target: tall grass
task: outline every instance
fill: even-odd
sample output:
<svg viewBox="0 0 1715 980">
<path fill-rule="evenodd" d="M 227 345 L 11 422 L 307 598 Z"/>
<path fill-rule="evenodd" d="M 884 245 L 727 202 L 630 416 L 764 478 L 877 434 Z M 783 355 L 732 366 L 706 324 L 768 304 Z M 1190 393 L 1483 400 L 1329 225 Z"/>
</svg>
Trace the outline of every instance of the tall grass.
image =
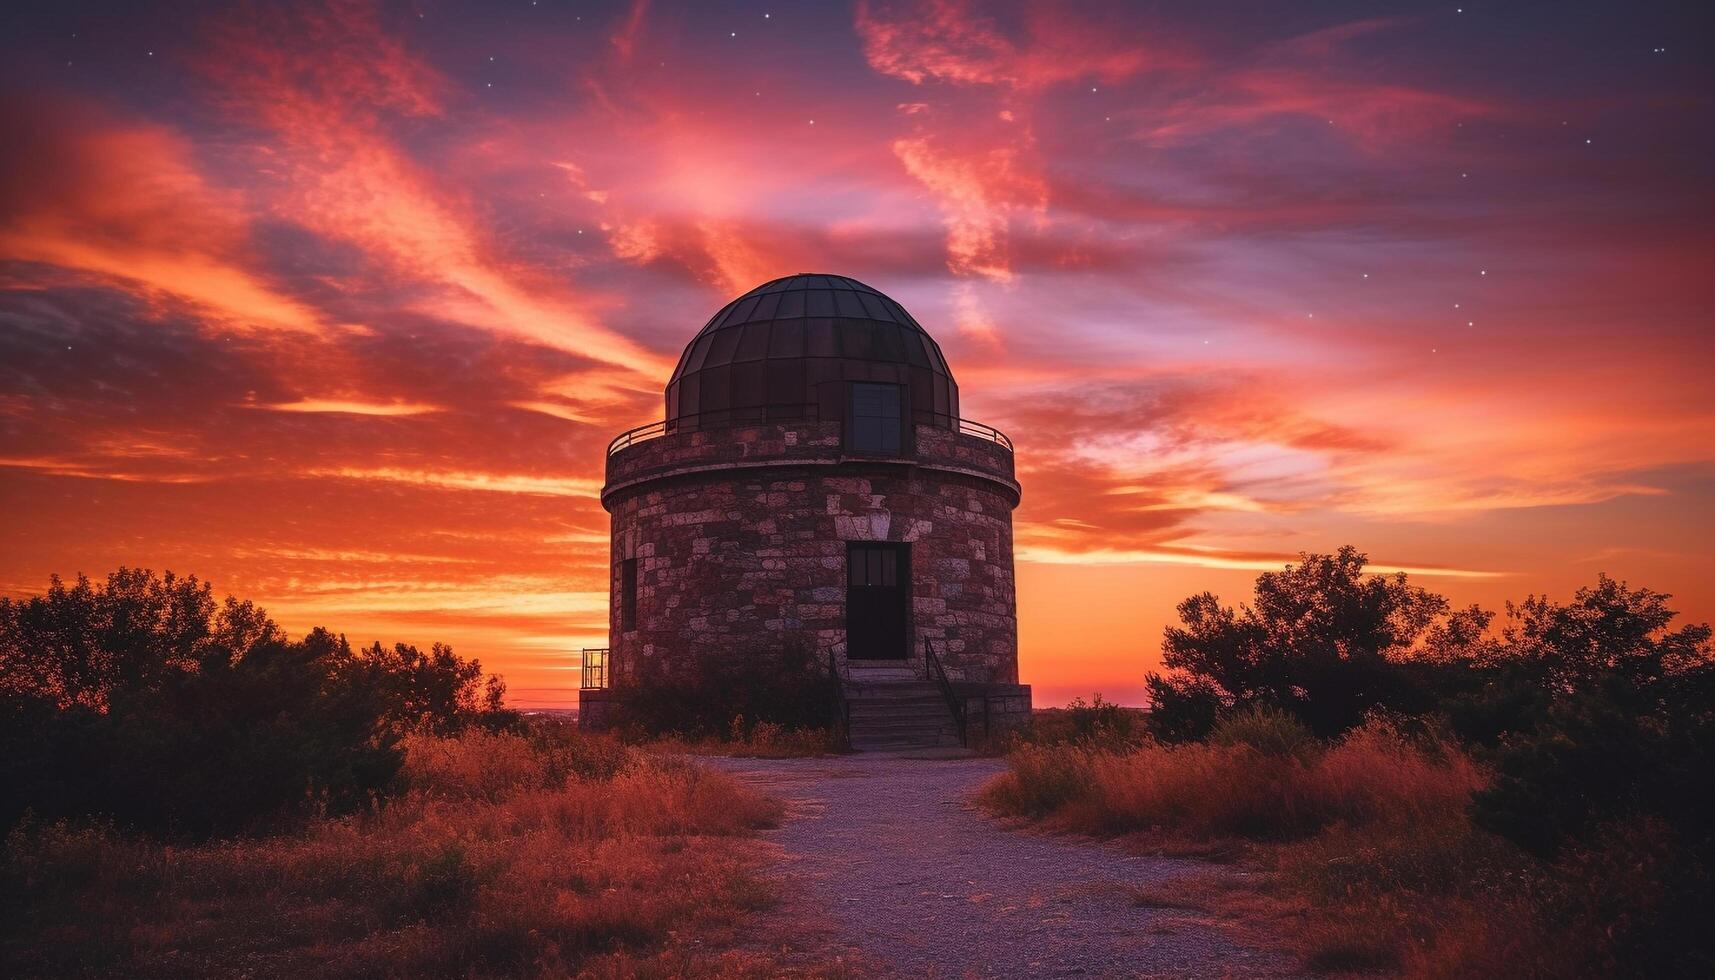
<svg viewBox="0 0 1715 980">
<path fill-rule="evenodd" d="M 1148 743 L 1128 748 L 1022 747 L 1010 757 L 1010 769 L 985 787 L 981 800 L 996 813 L 1031 819 L 1048 828 L 1107 836 L 1131 836 L 1166 849 L 1232 852 L 1235 843 L 1270 871 L 1280 916 L 1293 924 L 1284 939 L 1317 971 L 1401 970 L 1419 976 L 1559 975 L 1552 965 L 1588 961 L 1588 957 L 1562 955 L 1545 937 L 1552 935 L 1537 894 L 1544 871 L 1511 845 L 1474 827 L 1466 814 L 1470 795 L 1486 783 L 1485 771 L 1458 747 L 1432 737 L 1409 737 L 1387 722 L 1373 721 L 1326 745 L 1287 717 L 1262 711 L 1226 720 L 1206 742 L 1175 745 Z"/>
<path fill-rule="evenodd" d="M 1306 837 L 1334 824 L 1408 824 L 1430 814 L 1461 810 L 1470 793 L 1484 782 L 1481 771 L 1464 753 L 1443 744 L 1415 744 L 1384 723 L 1371 723 L 1325 750 L 1310 739 L 1252 722 L 1208 742 L 1171 745 L 1152 743 L 1116 750 L 1065 745 L 1020 747 L 1010 758 L 1010 769 L 985 787 L 982 800 L 998 813 L 1034 818 L 1061 829 L 1108 835 L 1155 832 L 1207 838 L 1286 840 Z"/>
<path fill-rule="evenodd" d="M 370 817 L 318 821 L 295 836 L 170 847 L 96 827 L 22 826 L 12 832 L 0 857 L 0 972 L 10 976 L 113 975 L 410 976 L 574 973 L 585 962 L 624 975 L 634 953 L 646 964 L 675 936 L 718 934 L 773 900 L 751 850 L 730 842 L 778 820 L 780 807 L 725 776 L 679 761 L 636 752 L 609 740 L 474 733 L 454 739 L 416 737 L 407 742 L 406 792 Z"/>
</svg>

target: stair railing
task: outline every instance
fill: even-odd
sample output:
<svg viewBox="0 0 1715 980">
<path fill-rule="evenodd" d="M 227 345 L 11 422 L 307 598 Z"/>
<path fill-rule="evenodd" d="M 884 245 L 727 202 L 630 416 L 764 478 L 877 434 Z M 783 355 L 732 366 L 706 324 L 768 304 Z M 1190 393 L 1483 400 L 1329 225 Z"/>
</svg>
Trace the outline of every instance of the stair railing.
<svg viewBox="0 0 1715 980">
<path fill-rule="evenodd" d="M 931 641 L 926 636 L 924 640 L 925 654 L 925 671 L 928 679 L 936 683 L 955 721 L 960 746 L 968 746 L 966 713 L 963 701 L 957 696 L 941 661 L 934 649 Z"/>
<path fill-rule="evenodd" d="M 836 708 L 834 739 L 837 746 L 842 749 L 850 749 L 850 705 L 846 694 L 844 681 L 839 670 L 835 645 L 830 645 L 827 649 L 828 671 Z"/>
</svg>

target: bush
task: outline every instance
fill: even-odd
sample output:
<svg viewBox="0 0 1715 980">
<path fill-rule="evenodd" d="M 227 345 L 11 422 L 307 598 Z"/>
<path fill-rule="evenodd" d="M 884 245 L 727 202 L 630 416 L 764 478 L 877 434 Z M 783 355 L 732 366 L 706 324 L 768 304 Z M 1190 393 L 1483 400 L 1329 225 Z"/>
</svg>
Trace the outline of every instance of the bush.
<svg viewBox="0 0 1715 980">
<path fill-rule="evenodd" d="M 82 576 L 72 588 L 54 577 L 45 595 L 21 600 L 0 598 L 0 825 L 9 825 L 27 811 L 44 818 L 103 816 L 150 833 L 191 839 L 272 830 L 312 815 L 356 813 L 397 788 L 400 735 L 420 729 L 446 734 L 474 725 L 499 730 L 516 725 L 517 716 L 500 706 L 505 686 L 438 644 L 426 655 L 407 645 L 354 651 L 345 639 L 320 628 L 293 642 L 257 606 L 229 597 L 218 605 L 206 582 L 121 568 L 98 586 Z"/>
<path fill-rule="evenodd" d="M 1138 711 L 1105 700 L 1098 692 L 1088 703 L 1081 698 L 1074 699 L 1065 709 L 1070 725 L 1070 741 L 1082 745 L 1122 745 L 1136 741 Z"/>
<path fill-rule="evenodd" d="M 749 739 L 759 723 L 789 730 L 831 730 L 835 725 L 836 703 L 827 666 L 806 644 L 762 648 L 739 655 L 711 654 L 671 671 L 655 668 L 622 688 L 622 713 L 627 725 L 647 735 L 677 734 L 694 739 Z"/>
<path fill-rule="evenodd" d="M 1255 705 L 1247 709 L 1230 713 L 1215 725 L 1209 737 L 1211 744 L 1229 746 L 1240 745 L 1247 746 L 1268 757 L 1293 758 L 1308 763 L 1321 753 L 1321 745 L 1310 730 L 1290 714 L 1262 705 Z"/>
</svg>

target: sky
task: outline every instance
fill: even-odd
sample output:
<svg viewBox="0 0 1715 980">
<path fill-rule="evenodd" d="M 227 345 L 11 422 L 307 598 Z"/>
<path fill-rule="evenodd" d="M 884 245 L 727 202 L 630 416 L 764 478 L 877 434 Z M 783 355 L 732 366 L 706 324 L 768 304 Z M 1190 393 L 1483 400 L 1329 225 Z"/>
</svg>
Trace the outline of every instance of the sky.
<svg viewBox="0 0 1715 980">
<path fill-rule="evenodd" d="M 942 344 L 969 415 L 1011 435 L 1024 497 L 1015 517 L 1022 676 L 1044 706 L 1095 692 L 1136 704 L 1179 600 L 1205 589 L 1240 603 L 1258 572 L 1348 543 L 1460 604 L 1569 593 L 1604 573 L 1665 592 L 1690 621 L 1715 620 L 1715 190 L 1715 67 L 1710 16 L 1699 3 L 978 3 L 353 2 L 276 4 L 11 3 L 0 17 L 0 595 L 40 593 L 49 578 L 135 566 L 195 574 L 264 606 L 292 632 L 323 624 L 361 641 L 446 642 L 505 676 L 517 706 L 575 704 L 579 648 L 606 644 L 608 523 L 597 499 L 608 440 L 663 413 L 661 389 L 684 344 L 725 301 L 768 279 L 805 270 L 851 275 L 897 298 Z"/>
</svg>

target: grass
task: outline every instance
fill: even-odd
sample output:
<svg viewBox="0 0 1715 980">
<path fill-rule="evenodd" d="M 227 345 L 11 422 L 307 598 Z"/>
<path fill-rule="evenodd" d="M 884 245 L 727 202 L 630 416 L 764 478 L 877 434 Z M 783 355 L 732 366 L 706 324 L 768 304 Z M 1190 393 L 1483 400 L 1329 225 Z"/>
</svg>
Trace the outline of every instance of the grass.
<svg viewBox="0 0 1715 980">
<path fill-rule="evenodd" d="M 1103 748 L 1063 744 L 1021 746 L 1010 757 L 1010 768 L 984 788 L 981 801 L 992 811 L 1053 830 L 1123 838 L 1151 850 L 1241 857 L 1262 869 L 1256 891 L 1239 900 L 1231 876 L 1219 875 L 1137 894 L 1138 905 L 1216 910 L 1243 901 L 1280 924 L 1275 933 L 1315 971 L 1335 973 L 1389 971 L 1417 977 L 1576 976 L 1616 965 L 1602 926 L 1614 918 L 1613 894 L 1636 902 L 1633 914 L 1651 914 L 1649 879 L 1660 874 L 1673 853 L 1647 826 L 1616 831 L 1609 844 L 1559 864 L 1544 863 L 1472 825 L 1466 811 L 1471 793 L 1486 784 L 1486 771 L 1456 746 L 1432 737 L 1409 737 L 1386 723 L 1373 722 L 1326 746 L 1277 718 L 1251 717 L 1228 723 L 1208 742 L 1179 745 L 1144 744 Z"/>
<path fill-rule="evenodd" d="M 741 976 L 764 970 L 766 958 L 740 952 L 702 953 L 731 943 L 743 920 L 775 902 L 754 848 L 734 843 L 779 820 L 780 806 L 719 773 L 607 740 L 551 729 L 530 735 L 471 733 L 456 739 L 417 737 L 408 741 L 404 793 L 368 817 L 315 821 L 292 835 L 175 848 L 96 826 L 21 826 L 10 833 L 0 856 L 0 972 L 10 976 L 122 975 L 391 976 L 472 975 Z"/>
</svg>

